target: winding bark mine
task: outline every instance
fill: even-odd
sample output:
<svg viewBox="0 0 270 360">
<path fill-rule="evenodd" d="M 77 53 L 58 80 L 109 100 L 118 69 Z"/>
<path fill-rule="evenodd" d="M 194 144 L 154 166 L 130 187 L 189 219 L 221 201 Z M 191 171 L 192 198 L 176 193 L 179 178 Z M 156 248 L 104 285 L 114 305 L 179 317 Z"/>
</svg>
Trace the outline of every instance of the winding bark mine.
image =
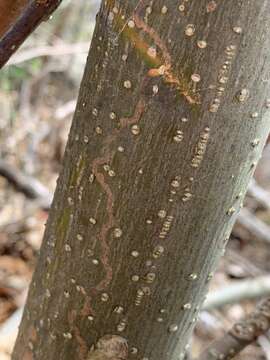
<svg viewBox="0 0 270 360">
<path fill-rule="evenodd" d="M 255 166 L 264 145 L 269 129 L 270 95 L 269 90 L 270 56 L 270 4 L 268 0 L 253 1 L 239 0 L 189 0 L 179 4 L 179 0 L 152 1 L 148 0 L 108 0 L 102 2 L 81 88 L 77 107 L 66 151 L 63 170 L 59 180 L 44 239 L 39 263 L 32 284 L 23 320 L 12 360 L 26 359 L 30 351 L 33 359 L 75 359 L 82 360 L 101 355 L 99 345 L 106 335 L 128 344 L 128 359 L 169 359 L 176 360 L 184 356 L 185 348 L 218 258 L 222 253 Z M 31 324 L 36 330 L 36 338 L 31 337 L 28 330 Z M 114 353 L 115 358 L 123 356 Z"/>
</svg>

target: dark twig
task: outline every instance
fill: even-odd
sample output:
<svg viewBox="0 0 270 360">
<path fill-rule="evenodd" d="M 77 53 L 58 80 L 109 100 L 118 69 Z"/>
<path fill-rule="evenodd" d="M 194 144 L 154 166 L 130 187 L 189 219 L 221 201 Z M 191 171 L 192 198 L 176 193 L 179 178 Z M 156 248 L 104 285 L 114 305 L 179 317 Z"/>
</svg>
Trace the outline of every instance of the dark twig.
<svg viewBox="0 0 270 360">
<path fill-rule="evenodd" d="M 17 19 L 20 15 L 25 7 L 29 2 L 29 0 L 0 0 L 0 38 L 4 35 L 11 26 L 15 23 Z"/>
<path fill-rule="evenodd" d="M 49 17 L 58 6 L 61 2 L 61 0 L 32 0 L 23 10 L 18 18 L 14 23 L 2 37 L 0 40 L 0 69 L 3 67 L 12 55 L 41 22 L 49 18 Z"/>
<path fill-rule="evenodd" d="M 31 199 L 37 200 L 40 204 L 40 205 L 44 210 L 48 210 L 50 207 L 52 199 L 52 195 L 47 188 L 34 178 L 26 175 L 22 173 L 16 169 L 7 164 L 2 160 L 0 160 L 0 175 L 7 179 L 9 183 L 13 185 L 17 190 L 21 192 L 27 197 Z"/>
<path fill-rule="evenodd" d="M 269 297 L 257 306 L 254 312 L 240 322 L 234 325 L 233 328 L 220 339 L 211 344 L 196 360 L 216 360 L 220 359 L 224 360 L 228 360 L 232 359 L 246 347 L 255 341 L 258 337 L 262 335 L 269 330 L 270 326 L 270 299 Z"/>
</svg>

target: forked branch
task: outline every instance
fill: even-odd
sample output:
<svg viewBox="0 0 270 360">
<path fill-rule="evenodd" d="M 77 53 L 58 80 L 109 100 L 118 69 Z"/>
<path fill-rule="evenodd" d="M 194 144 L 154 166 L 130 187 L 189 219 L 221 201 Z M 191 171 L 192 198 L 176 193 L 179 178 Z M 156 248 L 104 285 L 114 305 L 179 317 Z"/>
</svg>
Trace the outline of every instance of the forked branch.
<svg viewBox="0 0 270 360">
<path fill-rule="evenodd" d="M 268 298 L 261 302 L 251 314 L 240 322 L 235 324 L 229 332 L 225 334 L 223 338 L 219 339 L 211 344 L 196 360 L 218 360 L 216 359 L 228 360 L 232 359 L 239 353 L 247 346 L 254 342 L 258 337 L 262 335 L 269 330 L 270 326 L 270 298 Z"/>
</svg>

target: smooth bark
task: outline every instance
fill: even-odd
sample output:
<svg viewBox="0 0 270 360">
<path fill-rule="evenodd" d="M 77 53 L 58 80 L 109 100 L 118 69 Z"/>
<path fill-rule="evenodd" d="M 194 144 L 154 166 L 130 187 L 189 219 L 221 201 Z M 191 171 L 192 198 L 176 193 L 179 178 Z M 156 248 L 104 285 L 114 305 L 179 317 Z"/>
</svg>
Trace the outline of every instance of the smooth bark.
<svg viewBox="0 0 270 360">
<path fill-rule="evenodd" d="M 176 360 L 184 356 L 185 348 L 218 259 L 223 250 L 269 131 L 270 1 L 222 0 L 218 2 L 201 0 L 185 2 L 179 7 L 179 0 L 153 1 L 102 1 L 65 156 L 63 170 L 58 183 L 41 251 L 39 263 L 35 273 L 14 354 L 12 360 L 31 359 L 109 359 L 107 349 L 114 358 Z"/>
</svg>

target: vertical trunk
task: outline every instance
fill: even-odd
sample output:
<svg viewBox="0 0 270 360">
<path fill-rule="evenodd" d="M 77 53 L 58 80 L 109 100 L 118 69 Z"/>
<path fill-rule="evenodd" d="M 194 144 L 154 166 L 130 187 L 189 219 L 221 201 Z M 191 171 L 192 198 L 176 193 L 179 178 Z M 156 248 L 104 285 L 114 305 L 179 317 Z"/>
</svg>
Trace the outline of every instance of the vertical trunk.
<svg viewBox="0 0 270 360">
<path fill-rule="evenodd" d="M 270 46 L 270 1 L 222 0 L 217 1 L 189 0 L 180 5 L 178 0 L 153 1 L 121 0 L 115 2 L 107 0 L 102 2 L 64 160 L 64 168 L 59 180 L 44 239 L 39 263 L 32 284 L 22 324 L 12 360 L 31 359 L 86 359 L 90 345 L 97 344 L 98 349 L 89 353 L 88 359 L 127 359 L 126 340 L 129 348 L 130 359 L 179 359 L 183 353 L 217 260 L 222 253 L 255 166 L 261 153 L 269 128 L 270 101 L 269 96 Z"/>
</svg>

